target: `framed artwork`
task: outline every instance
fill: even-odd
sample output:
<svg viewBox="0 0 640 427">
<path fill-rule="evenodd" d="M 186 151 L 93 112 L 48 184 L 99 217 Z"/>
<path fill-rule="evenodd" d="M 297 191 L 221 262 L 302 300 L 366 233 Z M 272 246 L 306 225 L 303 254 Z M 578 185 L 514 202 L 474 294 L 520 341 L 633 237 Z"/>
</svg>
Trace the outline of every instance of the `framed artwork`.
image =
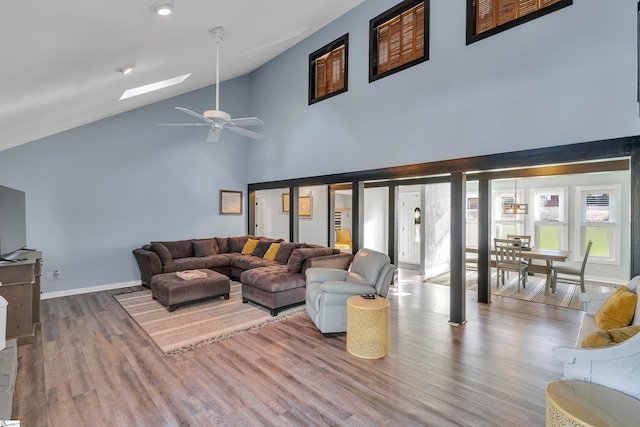
<svg viewBox="0 0 640 427">
<path fill-rule="evenodd" d="M 313 196 L 310 195 L 306 196 L 299 196 L 299 217 L 304 218 L 311 218 L 312 216 L 312 197 Z"/>
<path fill-rule="evenodd" d="M 242 214 L 242 191 L 220 190 L 220 214 Z"/>
<path fill-rule="evenodd" d="M 304 218 L 312 218 L 312 198 L 311 194 L 306 196 L 299 196 L 299 217 Z M 282 193 L 282 212 L 287 214 L 290 210 L 289 207 L 290 201 L 290 197 L 289 193 Z"/>
</svg>

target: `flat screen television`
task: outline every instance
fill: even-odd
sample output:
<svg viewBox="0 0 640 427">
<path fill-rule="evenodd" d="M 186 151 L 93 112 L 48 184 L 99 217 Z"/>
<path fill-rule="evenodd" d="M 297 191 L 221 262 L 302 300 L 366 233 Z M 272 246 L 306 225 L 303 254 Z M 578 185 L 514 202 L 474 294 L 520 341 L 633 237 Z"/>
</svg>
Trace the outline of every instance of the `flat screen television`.
<svg viewBox="0 0 640 427">
<path fill-rule="evenodd" d="M 0 258 L 12 259 L 12 253 L 26 247 L 26 217 L 25 192 L 0 185 Z"/>
</svg>

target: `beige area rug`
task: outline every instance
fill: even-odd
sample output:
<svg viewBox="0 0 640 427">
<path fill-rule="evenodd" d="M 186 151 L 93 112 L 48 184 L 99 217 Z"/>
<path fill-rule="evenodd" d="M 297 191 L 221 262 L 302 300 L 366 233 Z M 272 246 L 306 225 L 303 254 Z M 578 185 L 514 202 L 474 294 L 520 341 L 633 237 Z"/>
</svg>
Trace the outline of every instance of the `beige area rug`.
<svg viewBox="0 0 640 427">
<path fill-rule="evenodd" d="M 579 310 L 583 310 L 583 305 L 578 296 L 581 292 L 580 286 L 558 281 L 556 288 L 556 292 L 545 297 L 544 293 L 546 277 L 544 275 L 536 274 L 527 278 L 526 288 L 521 288 L 518 292 L 517 278 L 517 274 L 511 274 L 505 285 L 496 289 L 496 278 L 495 271 L 492 275 L 491 286 L 491 293 L 494 295 L 512 298 L 562 307 Z M 585 288 L 587 293 L 597 293 L 608 292 L 616 288 L 618 285 L 608 285 L 592 282 L 585 282 Z M 449 286 L 450 280 L 449 272 L 435 277 L 426 279 L 426 283 L 431 283 Z M 467 290 L 477 291 L 476 272 L 467 270 L 466 274 L 467 286 Z"/>
<path fill-rule="evenodd" d="M 276 316 L 271 316 L 269 310 L 252 303 L 242 303 L 241 283 L 232 281 L 229 301 L 218 298 L 179 307 L 174 312 L 170 312 L 161 304 L 152 298 L 151 290 L 146 289 L 130 293 L 114 295 L 115 298 L 136 323 L 142 328 L 163 352 L 165 357 L 184 352 L 269 325 L 304 313 L 304 305 L 283 310 Z"/>
</svg>

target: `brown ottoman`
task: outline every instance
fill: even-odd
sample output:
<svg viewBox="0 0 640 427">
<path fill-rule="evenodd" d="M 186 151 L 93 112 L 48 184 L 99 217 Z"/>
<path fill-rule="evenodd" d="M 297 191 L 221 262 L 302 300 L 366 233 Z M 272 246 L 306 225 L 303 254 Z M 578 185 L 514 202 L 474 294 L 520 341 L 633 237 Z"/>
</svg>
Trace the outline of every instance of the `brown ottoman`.
<svg viewBox="0 0 640 427">
<path fill-rule="evenodd" d="M 222 296 L 226 299 L 229 299 L 230 291 L 230 281 L 228 277 L 211 270 L 202 269 L 201 272 L 206 273 L 207 277 L 185 280 L 177 276 L 176 273 L 166 273 L 154 275 L 151 280 L 151 287 L 153 298 L 156 299 L 166 306 L 170 312 L 175 310 L 177 306 L 201 300 Z"/>
</svg>

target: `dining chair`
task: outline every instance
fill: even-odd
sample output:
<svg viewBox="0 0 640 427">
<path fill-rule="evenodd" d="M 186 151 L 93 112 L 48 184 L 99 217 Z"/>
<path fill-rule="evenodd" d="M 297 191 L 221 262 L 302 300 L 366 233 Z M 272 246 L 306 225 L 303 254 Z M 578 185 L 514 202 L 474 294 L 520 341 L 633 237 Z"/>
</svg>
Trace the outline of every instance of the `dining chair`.
<svg viewBox="0 0 640 427">
<path fill-rule="evenodd" d="M 581 292 L 585 294 L 584 275 L 585 269 L 593 241 L 589 240 L 580 268 L 572 267 L 564 265 L 552 266 L 553 275 L 551 285 L 552 293 L 555 293 L 556 287 L 556 283 L 558 279 L 558 274 L 579 276 L 578 279 L 562 277 L 559 278 L 563 281 L 578 285 L 579 284 L 581 288 Z"/>
<path fill-rule="evenodd" d="M 519 241 L 512 239 L 503 239 L 495 238 L 494 242 L 496 257 L 497 288 L 500 283 L 500 278 L 502 278 L 502 284 L 505 285 L 505 272 L 512 271 L 518 271 L 518 291 L 520 291 L 520 283 L 522 282 L 523 288 L 526 288 L 526 280 L 527 276 L 526 271 L 528 267 L 527 263 L 522 261 L 522 249 Z"/>
<path fill-rule="evenodd" d="M 531 235 L 530 235 L 507 234 L 507 239 L 517 240 L 522 248 L 525 248 L 525 251 L 530 250 L 531 246 Z M 532 264 L 532 260 L 530 259 L 526 259 L 522 261 L 530 266 Z M 529 271 L 528 275 L 533 275 L 533 273 Z"/>
</svg>

